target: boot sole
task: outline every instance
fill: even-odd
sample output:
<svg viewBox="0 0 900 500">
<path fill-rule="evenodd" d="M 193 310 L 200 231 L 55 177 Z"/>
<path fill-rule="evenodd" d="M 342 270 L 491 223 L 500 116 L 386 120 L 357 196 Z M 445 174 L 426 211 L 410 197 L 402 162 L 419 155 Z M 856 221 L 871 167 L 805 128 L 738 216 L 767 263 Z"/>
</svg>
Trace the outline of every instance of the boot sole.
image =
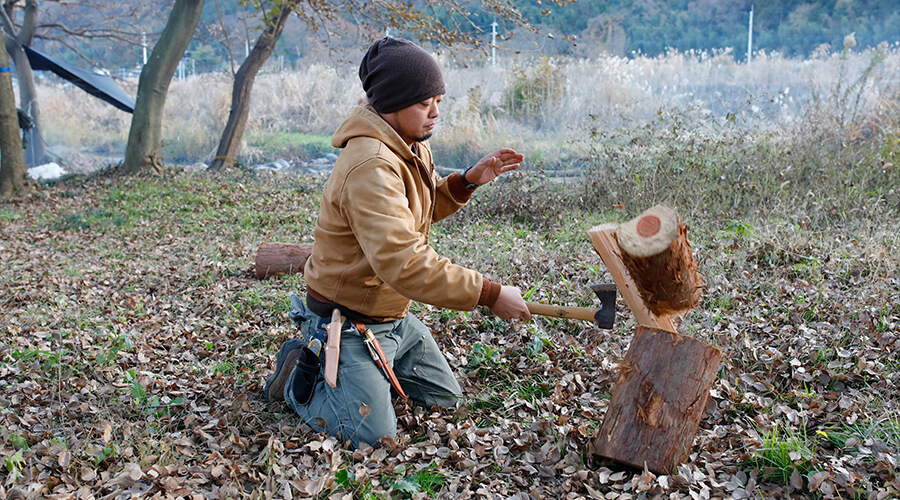
<svg viewBox="0 0 900 500">
<path fill-rule="evenodd" d="M 282 348 L 278 355 L 275 372 L 268 377 L 266 383 L 264 390 L 267 402 L 284 401 L 284 388 L 289 378 L 297 359 L 301 355 L 302 349 L 302 344 L 297 340 L 294 346 L 286 350 Z"/>
</svg>

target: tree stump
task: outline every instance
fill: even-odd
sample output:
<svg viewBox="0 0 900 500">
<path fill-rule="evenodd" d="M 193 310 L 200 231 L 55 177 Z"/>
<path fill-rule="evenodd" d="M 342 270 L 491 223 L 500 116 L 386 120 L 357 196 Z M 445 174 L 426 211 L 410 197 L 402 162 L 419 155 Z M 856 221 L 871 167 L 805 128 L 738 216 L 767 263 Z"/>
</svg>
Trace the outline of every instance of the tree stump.
<svg viewBox="0 0 900 500">
<path fill-rule="evenodd" d="M 311 253 L 313 243 L 297 243 L 263 242 L 259 247 L 256 255 L 255 264 L 256 278 L 262 279 L 272 276 L 284 274 L 303 273 L 305 264 Z"/>
<path fill-rule="evenodd" d="M 618 369 L 618 379 L 595 446 L 594 454 L 639 468 L 647 468 L 657 474 L 669 474 L 677 471 L 677 465 L 686 460 L 706 406 L 710 388 L 716 377 L 722 355 L 719 350 L 693 338 L 662 330 L 639 326 L 625 356 Z"/>
<path fill-rule="evenodd" d="M 619 226 L 616 232 L 616 239 L 622 254 L 622 261 L 629 272 L 647 308 L 656 315 L 664 316 L 681 314 L 697 305 L 701 296 L 703 284 L 687 238 L 687 228 L 673 208 L 662 205 L 658 205 L 647 210 L 637 217 Z"/>
</svg>

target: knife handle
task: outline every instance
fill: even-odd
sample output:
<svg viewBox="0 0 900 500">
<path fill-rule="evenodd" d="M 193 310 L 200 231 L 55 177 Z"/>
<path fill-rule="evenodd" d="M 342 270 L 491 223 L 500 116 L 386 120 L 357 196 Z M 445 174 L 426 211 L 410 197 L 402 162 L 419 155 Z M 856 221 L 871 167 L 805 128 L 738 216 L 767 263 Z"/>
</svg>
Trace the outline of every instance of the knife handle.
<svg viewBox="0 0 900 500">
<path fill-rule="evenodd" d="M 326 382 L 333 388 L 336 388 L 337 370 L 339 358 L 341 335 L 342 319 L 339 309 L 335 308 L 332 315 L 332 320 L 327 327 L 328 336 L 325 347 L 325 368 L 324 373 Z"/>
</svg>

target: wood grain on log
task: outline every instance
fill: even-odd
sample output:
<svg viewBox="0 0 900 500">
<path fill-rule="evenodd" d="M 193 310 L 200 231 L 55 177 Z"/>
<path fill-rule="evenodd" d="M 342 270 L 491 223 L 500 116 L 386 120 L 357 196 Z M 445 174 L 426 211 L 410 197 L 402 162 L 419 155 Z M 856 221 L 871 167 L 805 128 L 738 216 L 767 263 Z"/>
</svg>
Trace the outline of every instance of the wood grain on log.
<svg viewBox="0 0 900 500">
<path fill-rule="evenodd" d="M 666 331 L 639 326 L 619 369 L 619 376 L 596 443 L 594 454 L 640 468 L 646 467 L 657 474 L 673 473 L 689 455 L 692 443 L 705 410 L 710 388 L 716 377 L 722 356 L 719 350 L 693 338 Z"/>
<path fill-rule="evenodd" d="M 701 297 L 703 283 L 687 237 L 687 228 L 673 208 L 662 205 L 657 205 L 616 229 L 616 240 L 622 252 L 622 261 L 627 268 L 647 308 L 656 315 L 674 315 L 681 314 L 697 305 Z"/>
<path fill-rule="evenodd" d="M 284 274 L 303 273 L 304 266 L 311 253 L 313 244 L 305 243 L 262 242 L 258 248 L 255 261 L 256 278 L 262 279 L 272 276 Z"/>
</svg>

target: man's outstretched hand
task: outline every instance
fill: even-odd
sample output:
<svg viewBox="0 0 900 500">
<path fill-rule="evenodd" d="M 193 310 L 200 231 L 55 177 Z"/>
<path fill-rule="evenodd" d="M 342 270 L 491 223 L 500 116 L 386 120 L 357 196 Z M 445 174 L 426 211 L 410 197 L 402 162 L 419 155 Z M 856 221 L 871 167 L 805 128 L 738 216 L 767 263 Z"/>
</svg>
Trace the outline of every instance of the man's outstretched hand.
<svg viewBox="0 0 900 500">
<path fill-rule="evenodd" d="M 517 169 L 525 156 L 512 149 L 504 148 L 485 156 L 466 172 L 466 181 L 480 185 L 488 183 L 504 173 Z"/>
</svg>

